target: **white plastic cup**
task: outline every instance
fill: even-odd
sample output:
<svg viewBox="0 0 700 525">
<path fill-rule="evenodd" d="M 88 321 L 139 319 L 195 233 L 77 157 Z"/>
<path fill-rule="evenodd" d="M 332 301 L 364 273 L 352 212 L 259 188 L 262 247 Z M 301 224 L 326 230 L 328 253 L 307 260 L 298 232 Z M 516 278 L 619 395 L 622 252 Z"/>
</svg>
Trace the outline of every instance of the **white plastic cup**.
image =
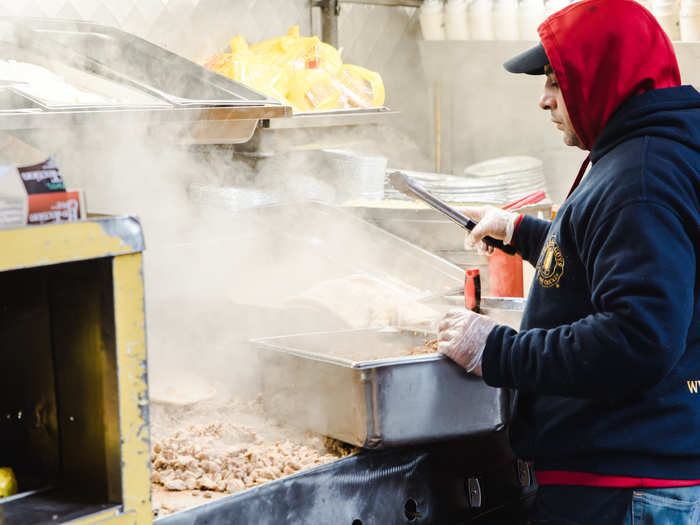
<svg viewBox="0 0 700 525">
<path fill-rule="evenodd" d="M 426 0 L 423 4 L 420 11 L 420 23 L 423 36 L 425 40 L 445 40 L 443 5 L 442 0 Z"/>
<path fill-rule="evenodd" d="M 517 0 L 494 0 L 492 15 L 493 22 L 494 36 L 496 40 L 519 40 L 518 17 L 518 5 Z"/>
<path fill-rule="evenodd" d="M 544 0 L 524 0 L 519 4 L 518 13 L 519 35 L 521 39 L 539 41 L 539 36 L 537 30 L 538 26 L 545 20 L 545 9 Z"/>
<path fill-rule="evenodd" d="M 693 41 L 695 42 L 700 41 L 700 15 L 694 16 L 688 16 L 680 15 L 679 22 L 680 36 L 682 41 Z"/>
<path fill-rule="evenodd" d="M 558 11 L 570 5 L 571 1 L 569 0 L 545 0 L 545 18 Z"/>
<path fill-rule="evenodd" d="M 494 38 L 492 5 L 491 0 L 474 0 L 470 5 L 468 14 L 470 35 L 472 40 L 493 40 Z"/>
<path fill-rule="evenodd" d="M 671 40 L 677 41 L 681 39 L 680 28 L 680 0 L 652 0 L 652 12 L 663 29 L 667 34 Z"/>
<path fill-rule="evenodd" d="M 680 25 L 679 23 L 681 40 L 686 41 L 700 41 L 700 0 L 681 0 L 680 19 Z"/>
<path fill-rule="evenodd" d="M 469 38 L 468 23 L 468 4 L 467 0 L 448 0 L 445 6 L 444 15 L 446 36 L 448 40 L 465 40 Z"/>
<path fill-rule="evenodd" d="M 681 0 L 680 5 L 680 16 L 696 16 L 700 15 L 700 0 Z"/>
</svg>

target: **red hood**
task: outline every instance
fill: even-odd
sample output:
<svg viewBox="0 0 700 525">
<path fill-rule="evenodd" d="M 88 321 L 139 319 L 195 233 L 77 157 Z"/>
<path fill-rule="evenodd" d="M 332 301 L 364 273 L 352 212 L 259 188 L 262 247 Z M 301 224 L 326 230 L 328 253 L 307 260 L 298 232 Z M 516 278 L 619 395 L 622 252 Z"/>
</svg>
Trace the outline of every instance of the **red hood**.
<svg viewBox="0 0 700 525">
<path fill-rule="evenodd" d="M 573 127 L 585 147 L 590 150 L 609 119 L 625 100 L 634 95 L 654 89 L 679 86 L 681 82 L 676 57 L 670 40 L 653 16 L 634 0 L 581 0 L 548 17 L 538 28 L 540 38 L 563 95 Z"/>
</svg>

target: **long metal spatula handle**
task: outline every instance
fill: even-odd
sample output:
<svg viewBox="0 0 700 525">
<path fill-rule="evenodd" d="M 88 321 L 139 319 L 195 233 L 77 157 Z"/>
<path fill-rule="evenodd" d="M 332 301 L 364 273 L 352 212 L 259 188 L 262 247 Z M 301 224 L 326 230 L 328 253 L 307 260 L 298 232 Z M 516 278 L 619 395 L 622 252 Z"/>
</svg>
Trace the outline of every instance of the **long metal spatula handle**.
<svg viewBox="0 0 700 525">
<path fill-rule="evenodd" d="M 477 223 L 436 197 L 430 194 L 410 177 L 404 173 L 396 171 L 389 174 L 389 179 L 392 185 L 399 191 L 411 197 L 419 199 L 444 214 L 449 218 L 464 228 L 470 231 L 475 227 Z M 501 250 L 506 253 L 512 255 L 516 253 L 516 248 L 510 245 L 506 245 L 500 240 L 487 236 L 482 239 L 486 244 Z"/>
</svg>

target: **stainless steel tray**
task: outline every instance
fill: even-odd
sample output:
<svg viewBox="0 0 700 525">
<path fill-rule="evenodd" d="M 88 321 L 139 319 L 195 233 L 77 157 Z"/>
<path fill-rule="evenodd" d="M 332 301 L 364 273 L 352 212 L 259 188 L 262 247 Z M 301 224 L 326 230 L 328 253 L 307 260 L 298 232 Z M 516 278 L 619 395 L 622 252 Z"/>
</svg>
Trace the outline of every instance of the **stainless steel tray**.
<svg viewBox="0 0 700 525">
<path fill-rule="evenodd" d="M 9 85 L 0 90 L 0 130 L 63 128 L 84 125 L 108 125 L 141 124 L 171 131 L 183 142 L 190 144 L 222 144 L 246 142 L 251 138 L 260 120 L 291 116 L 292 110 L 267 96 L 142 39 L 114 28 L 81 21 L 42 18 L 0 17 L 0 44 L 10 48 L 20 48 L 40 57 L 70 81 L 93 91 L 128 95 L 128 104 L 91 106 L 79 105 L 53 105 L 24 95 Z"/>
<path fill-rule="evenodd" d="M 438 354 L 380 358 L 399 354 L 424 343 L 425 334 L 395 329 L 368 329 L 295 335 L 258 339 L 254 341 L 264 368 L 263 389 L 265 409 L 280 420 L 362 447 L 375 449 L 462 437 L 501 430 L 509 418 L 511 397 L 509 391 L 489 387 L 480 378 L 466 374 L 462 368 Z"/>
<path fill-rule="evenodd" d="M 130 87 L 86 71 L 71 66 L 31 51 L 0 42 L 0 60 L 14 60 L 28 63 L 45 68 L 66 80 L 69 84 L 78 89 L 88 91 L 112 100 L 96 103 L 81 103 L 53 100 L 33 94 L 30 86 L 10 82 L 3 87 L 13 92 L 20 97 L 25 97 L 38 106 L 38 109 L 51 110 L 78 110 L 148 108 L 169 108 L 173 106 L 161 98 L 156 97 L 136 88 Z"/>
<path fill-rule="evenodd" d="M 74 20 L 4 17 L 0 22 L 12 28 L 14 37 L 21 45 L 80 68 L 143 90 L 177 106 L 254 105 L 281 105 L 278 101 L 248 87 L 204 68 L 189 60 L 134 35 L 109 26 Z"/>
</svg>

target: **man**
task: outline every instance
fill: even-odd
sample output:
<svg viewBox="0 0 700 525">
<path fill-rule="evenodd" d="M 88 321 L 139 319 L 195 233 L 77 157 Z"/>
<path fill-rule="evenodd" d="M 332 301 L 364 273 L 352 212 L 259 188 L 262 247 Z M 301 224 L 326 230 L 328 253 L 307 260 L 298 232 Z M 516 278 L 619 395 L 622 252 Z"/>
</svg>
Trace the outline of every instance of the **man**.
<svg viewBox="0 0 700 525">
<path fill-rule="evenodd" d="M 449 312 L 439 325 L 439 350 L 493 386 L 516 389 L 518 397 L 510 432 L 515 452 L 533 463 L 539 485 L 531 523 L 566 524 L 700 524 L 700 284 L 695 254 L 700 242 L 700 94 L 690 86 L 682 86 L 672 44 L 650 13 L 632 0 L 582 0 L 552 15 L 539 28 L 541 44 L 504 64 L 511 73 L 548 74 L 539 107 L 549 111 L 566 144 L 590 150 L 591 170 L 581 182 L 587 159 L 571 192 L 552 223 L 491 208 L 465 210 L 479 223 L 467 239 L 473 245 L 487 235 L 509 242 L 537 269 L 519 332 L 466 310 Z"/>
</svg>

